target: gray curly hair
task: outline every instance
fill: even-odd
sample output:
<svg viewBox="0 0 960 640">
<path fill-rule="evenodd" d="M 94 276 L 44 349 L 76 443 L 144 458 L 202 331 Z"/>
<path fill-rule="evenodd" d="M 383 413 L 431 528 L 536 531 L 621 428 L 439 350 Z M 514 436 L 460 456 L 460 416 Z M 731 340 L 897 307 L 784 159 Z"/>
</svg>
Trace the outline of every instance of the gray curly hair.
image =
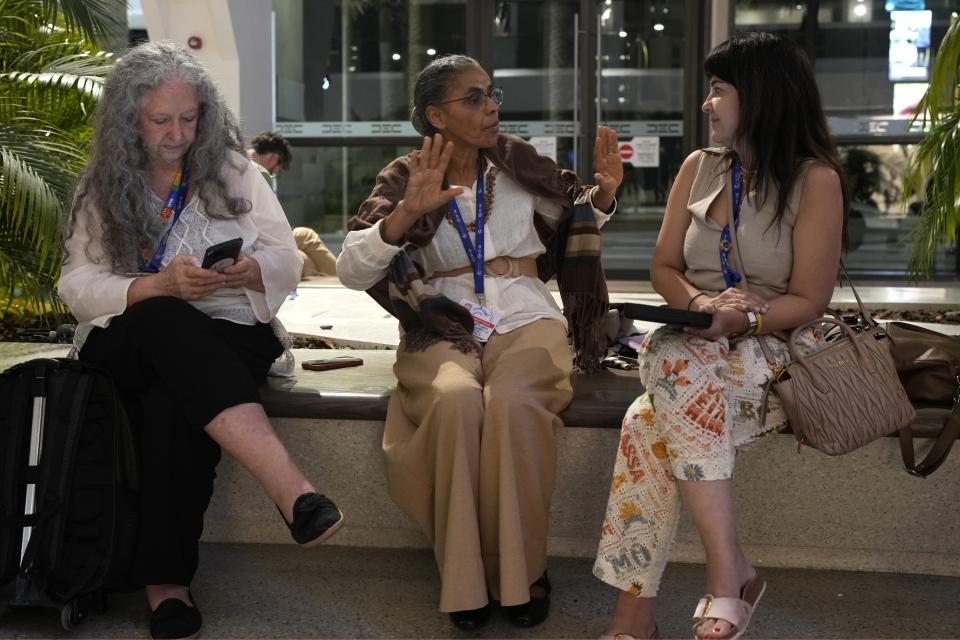
<svg viewBox="0 0 960 640">
<path fill-rule="evenodd" d="M 99 212 L 100 219 L 88 218 L 87 223 L 91 233 L 101 224 L 103 248 L 114 273 L 138 270 L 137 255 L 142 242 L 155 243 L 163 228 L 156 205 L 152 200 L 147 155 L 138 125 L 144 96 L 148 92 L 170 81 L 179 80 L 195 89 L 200 108 L 196 137 L 190 148 L 190 182 L 203 202 L 208 217 L 228 218 L 250 212 L 252 205 L 248 200 L 229 194 L 223 172 L 231 168 L 243 172 L 245 159 L 231 152 L 242 153 L 241 134 L 235 119 L 209 74 L 198 60 L 175 44 L 167 42 L 148 42 L 131 49 L 117 63 L 106 79 L 98 106 L 90 160 L 78 179 L 65 237 L 73 236 L 78 211 L 86 205 Z"/>
</svg>

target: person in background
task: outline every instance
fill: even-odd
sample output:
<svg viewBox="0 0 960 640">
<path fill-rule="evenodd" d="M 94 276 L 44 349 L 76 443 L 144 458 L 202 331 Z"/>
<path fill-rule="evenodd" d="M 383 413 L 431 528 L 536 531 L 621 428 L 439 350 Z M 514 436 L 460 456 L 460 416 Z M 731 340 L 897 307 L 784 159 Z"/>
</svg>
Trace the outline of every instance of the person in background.
<svg viewBox="0 0 960 640">
<path fill-rule="evenodd" d="M 248 157 L 271 187 L 275 190 L 275 178 L 288 169 L 293 161 L 289 143 L 285 137 L 273 131 L 264 131 L 255 136 L 246 152 Z M 306 279 L 315 276 L 325 276 L 336 275 L 336 257 L 314 230 L 308 227 L 295 227 L 292 232 L 303 263 L 301 279 Z"/>
<path fill-rule="evenodd" d="M 265 131 L 259 133 L 254 137 L 246 151 L 247 157 L 253 162 L 260 173 L 273 188 L 274 184 L 273 178 L 278 176 L 289 168 L 292 161 L 292 155 L 289 143 L 285 137 L 278 133 L 271 131 Z"/>
<path fill-rule="evenodd" d="M 192 55 L 170 43 L 150 42 L 132 49 L 119 60 L 105 82 L 99 103 L 90 161 L 78 180 L 67 227 L 59 294 L 80 322 L 75 337 L 79 358 L 112 374 L 138 436 L 141 454 L 141 502 L 139 536 L 131 579 L 145 586 L 152 638 L 186 638 L 198 635 L 203 622 L 190 587 L 199 564 L 198 545 L 222 447 L 255 477 L 278 510 L 296 542 L 305 546 L 322 543 L 343 524 L 343 514 L 305 478 L 273 431 L 257 392 L 272 364 L 284 351 L 273 327 L 279 307 L 299 281 L 301 265 L 288 222 L 274 194 L 242 153 L 238 127 L 208 73 Z M 237 237 L 244 243 L 237 261 L 220 272 L 200 267 L 206 248 Z"/>
<path fill-rule="evenodd" d="M 640 350 L 640 378 L 646 390 L 625 414 L 594 574 L 620 591 L 606 636 L 622 639 L 658 637 L 654 605 L 678 522 L 681 502 L 690 513 L 705 549 L 707 593 L 695 608 L 692 631 L 697 639 L 733 639 L 743 635 L 767 583 L 750 563 L 737 542 L 732 477 L 737 449 L 782 425 L 787 418 L 773 395 L 765 421 L 762 412 L 763 391 L 774 370 L 790 360 L 782 333 L 820 316 L 831 299 L 844 240 L 848 198 L 810 62 L 801 48 L 790 40 L 766 33 L 740 33 L 717 47 L 703 63 L 711 87 L 701 109 L 708 115 L 714 148 L 695 151 L 684 161 L 670 194 L 650 269 L 652 285 L 671 307 L 713 313 L 712 326 L 702 330 L 663 327 L 648 335 Z M 802 350 L 816 349 L 819 338 L 812 329 L 798 336 Z"/>
<path fill-rule="evenodd" d="M 402 338 L 394 370 L 399 384 L 390 400 L 383 440 L 390 495 L 431 539 L 441 574 L 440 608 L 460 630 L 475 630 L 487 623 L 494 600 L 503 604 L 513 625 L 531 627 L 547 618 L 551 586 L 547 574 L 547 532 L 556 465 L 556 433 L 563 423 L 558 415 L 571 400 L 569 331 L 573 334 L 580 364 L 595 367 L 606 348 L 606 289 L 599 257 L 599 228 L 615 209 L 615 194 L 624 174 L 614 131 L 600 127 L 594 148 L 596 186 L 588 186 L 521 139 L 498 132 L 502 89 L 493 86 L 487 72 L 472 58 L 456 55 L 438 58 L 421 71 L 415 83 L 412 122 L 424 137 L 422 149 L 397 159 L 379 173 L 371 194 L 350 224 L 336 269 L 344 286 L 366 291 L 401 320 Z M 566 318 L 544 285 L 558 270 Z"/>
</svg>

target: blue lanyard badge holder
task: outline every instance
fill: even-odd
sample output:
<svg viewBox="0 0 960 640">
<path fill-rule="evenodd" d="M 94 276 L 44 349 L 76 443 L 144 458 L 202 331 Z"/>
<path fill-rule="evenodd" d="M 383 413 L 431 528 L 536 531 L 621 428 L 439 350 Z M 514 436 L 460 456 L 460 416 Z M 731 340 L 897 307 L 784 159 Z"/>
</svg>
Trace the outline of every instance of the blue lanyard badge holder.
<svg viewBox="0 0 960 640">
<path fill-rule="evenodd" d="M 162 235 L 148 258 L 142 253 L 138 257 L 140 273 L 159 273 L 169 236 L 185 207 L 188 188 L 189 174 L 189 162 L 185 158 L 182 166 L 176 175 L 172 184 L 163 208 L 160 213 L 161 219 L 165 221 L 171 218 L 166 230 Z"/>
<path fill-rule="evenodd" d="M 450 214 L 471 265 L 473 273 L 476 301 L 464 299 L 460 302 L 472 315 L 474 321 L 473 336 L 482 343 L 489 340 L 501 315 L 485 307 L 484 280 L 485 276 L 484 249 L 485 197 L 482 162 L 477 182 L 476 198 L 475 243 L 471 243 L 467 229 L 455 199 L 450 200 Z"/>
<path fill-rule="evenodd" d="M 742 280 L 742 275 L 730 266 L 728 257 L 732 247 L 732 241 L 729 223 L 722 230 L 719 248 L 720 262 L 721 269 L 727 288 L 733 288 Z M 739 161 L 734 161 L 732 171 L 732 208 L 734 228 L 738 230 L 739 224 L 742 194 L 741 166 Z"/>
</svg>

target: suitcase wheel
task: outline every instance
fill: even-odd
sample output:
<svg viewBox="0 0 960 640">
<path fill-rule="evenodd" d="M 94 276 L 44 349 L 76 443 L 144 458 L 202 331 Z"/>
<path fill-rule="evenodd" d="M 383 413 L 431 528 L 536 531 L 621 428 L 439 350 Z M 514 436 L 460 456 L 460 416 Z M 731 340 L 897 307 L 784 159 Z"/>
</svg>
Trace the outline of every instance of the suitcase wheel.
<svg viewBox="0 0 960 640">
<path fill-rule="evenodd" d="M 61 609 L 61 624 L 64 629 L 68 631 L 79 624 L 84 619 L 84 614 L 77 600 L 74 600 L 64 605 Z"/>
</svg>

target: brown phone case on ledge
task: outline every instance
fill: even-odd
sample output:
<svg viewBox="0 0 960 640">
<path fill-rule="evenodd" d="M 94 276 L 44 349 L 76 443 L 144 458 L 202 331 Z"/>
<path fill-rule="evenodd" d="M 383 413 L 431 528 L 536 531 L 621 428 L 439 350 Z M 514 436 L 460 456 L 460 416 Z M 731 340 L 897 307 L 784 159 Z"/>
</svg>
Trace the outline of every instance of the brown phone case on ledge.
<svg viewBox="0 0 960 640">
<path fill-rule="evenodd" d="M 349 367 L 358 366 L 362 365 L 364 361 L 360 358 L 351 356 L 339 356 L 332 358 L 324 359 L 306 360 L 301 362 L 302 368 L 306 370 L 319 371 Z"/>
</svg>

